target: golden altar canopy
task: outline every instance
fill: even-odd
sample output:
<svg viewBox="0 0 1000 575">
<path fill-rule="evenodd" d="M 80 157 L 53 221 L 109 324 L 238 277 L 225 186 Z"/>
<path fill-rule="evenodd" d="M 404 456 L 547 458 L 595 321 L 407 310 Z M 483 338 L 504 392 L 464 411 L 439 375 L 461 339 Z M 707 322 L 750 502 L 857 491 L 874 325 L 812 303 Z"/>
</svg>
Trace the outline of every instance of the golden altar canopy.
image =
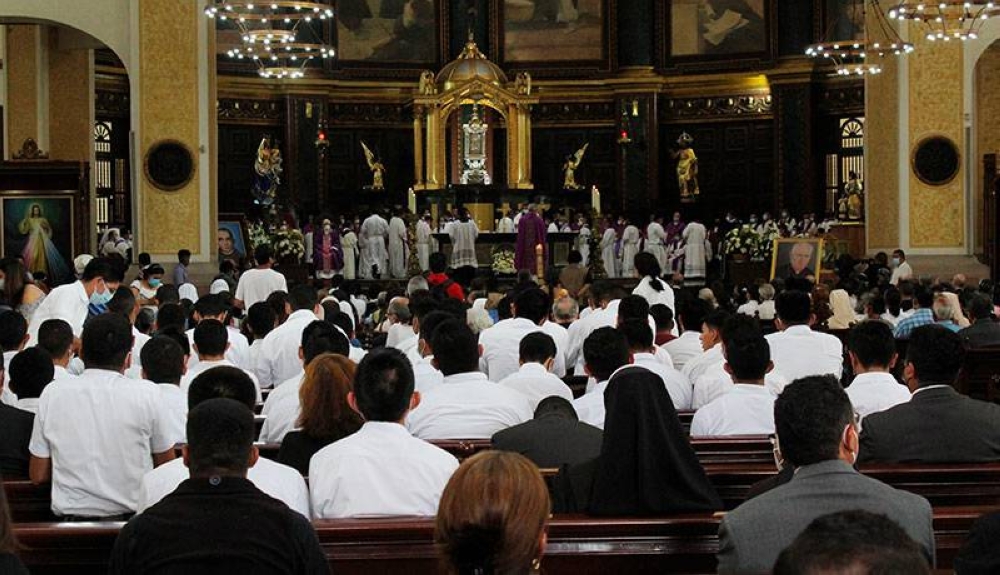
<svg viewBox="0 0 1000 575">
<path fill-rule="evenodd" d="M 531 95 L 531 75 L 521 72 L 512 83 L 503 71 L 482 53 L 471 35 L 460 57 L 446 65 L 436 75 L 430 70 L 423 72 L 413 103 L 414 110 L 415 190 L 434 190 L 446 188 L 448 184 L 447 127 L 450 116 L 464 106 L 480 105 L 493 109 L 502 117 L 506 125 L 507 147 L 506 181 L 509 189 L 532 189 L 531 174 L 531 106 L 538 103 L 538 98 Z"/>
</svg>

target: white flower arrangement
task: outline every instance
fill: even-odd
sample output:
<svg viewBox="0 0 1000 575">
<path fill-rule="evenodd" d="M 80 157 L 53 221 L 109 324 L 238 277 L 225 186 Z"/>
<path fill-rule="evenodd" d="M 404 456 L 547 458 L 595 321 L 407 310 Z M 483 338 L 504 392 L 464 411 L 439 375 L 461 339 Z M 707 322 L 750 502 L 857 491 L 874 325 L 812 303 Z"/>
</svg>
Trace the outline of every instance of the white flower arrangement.
<svg viewBox="0 0 1000 575">
<path fill-rule="evenodd" d="M 493 248 L 491 255 L 491 268 L 494 273 L 503 274 L 516 274 L 515 261 L 515 254 L 513 248 L 508 244 L 502 244 Z"/>
<path fill-rule="evenodd" d="M 301 261 L 305 254 L 304 237 L 300 230 L 294 229 L 281 229 L 273 233 L 270 239 L 275 257 L 278 261 L 293 259 L 297 261 Z"/>
</svg>

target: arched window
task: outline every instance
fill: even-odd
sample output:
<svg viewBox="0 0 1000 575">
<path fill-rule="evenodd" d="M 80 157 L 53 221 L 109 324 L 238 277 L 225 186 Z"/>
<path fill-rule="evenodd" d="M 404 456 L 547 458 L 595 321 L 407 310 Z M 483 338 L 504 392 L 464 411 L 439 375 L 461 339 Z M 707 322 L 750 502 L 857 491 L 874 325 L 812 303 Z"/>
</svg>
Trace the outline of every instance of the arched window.
<svg viewBox="0 0 1000 575">
<path fill-rule="evenodd" d="M 847 117 L 839 119 L 840 134 L 837 152 L 826 156 L 826 202 L 827 212 L 837 214 L 837 201 L 849 179 L 849 175 L 852 171 L 857 174 L 859 178 L 864 178 L 864 117 Z"/>
</svg>

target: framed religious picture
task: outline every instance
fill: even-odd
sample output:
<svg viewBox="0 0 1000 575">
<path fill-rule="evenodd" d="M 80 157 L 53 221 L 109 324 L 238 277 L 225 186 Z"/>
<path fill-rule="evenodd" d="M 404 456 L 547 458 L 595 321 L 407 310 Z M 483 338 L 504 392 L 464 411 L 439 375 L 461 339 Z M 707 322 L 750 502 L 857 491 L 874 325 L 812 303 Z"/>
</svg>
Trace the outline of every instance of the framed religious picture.
<svg viewBox="0 0 1000 575">
<path fill-rule="evenodd" d="M 3 227 L 1 251 L 4 257 L 22 257 L 28 272 L 45 272 L 47 285 L 54 286 L 73 281 L 74 273 L 72 261 L 76 252 L 75 239 L 76 235 L 75 190 L 61 192 L 5 192 L 0 199 L 0 219 Z"/>
<path fill-rule="evenodd" d="M 333 33 L 338 54 L 332 67 L 343 75 L 359 77 L 412 77 L 416 79 L 423 70 L 441 68 L 448 53 L 448 0 L 338 0 L 336 20 Z"/>
<path fill-rule="evenodd" d="M 823 37 L 833 40 L 864 40 L 865 16 L 865 6 L 868 1 L 852 0 L 823 0 Z"/>
<path fill-rule="evenodd" d="M 507 70 L 529 70 L 537 74 L 551 76 L 564 76 L 610 72 L 615 66 L 615 0 L 497 0 L 492 3 L 492 41 L 494 61 Z"/>
<path fill-rule="evenodd" d="M 656 40 L 662 69 L 730 70 L 751 69 L 765 65 L 772 61 L 775 53 L 775 0 L 672 0 L 668 2 L 656 2 Z"/>
<path fill-rule="evenodd" d="M 247 259 L 248 255 L 252 256 L 249 241 L 248 225 L 245 216 L 240 214 L 220 213 L 217 229 L 217 253 L 220 262 L 228 259 L 234 262 L 238 270 L 242 268 Z"/>
<path fill-rule="evenodd" d="M 772 250 L 771 279 L 779 278 L 783 279 L 796 278 L 816 280 L 819 276 L 822 266 L 824 241 L 820 238 L 789 238 L 785 239 L 776 239 Z"/>
</svg>

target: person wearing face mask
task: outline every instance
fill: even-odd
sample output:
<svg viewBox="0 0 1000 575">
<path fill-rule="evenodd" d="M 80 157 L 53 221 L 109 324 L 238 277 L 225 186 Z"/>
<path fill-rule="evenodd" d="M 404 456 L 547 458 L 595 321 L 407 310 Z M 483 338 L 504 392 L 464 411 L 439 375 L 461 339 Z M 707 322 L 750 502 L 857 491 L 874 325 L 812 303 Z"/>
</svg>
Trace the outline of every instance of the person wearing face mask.
<svg viewBox="0 0 1000 575">
<path fill-rule="evenodd" d="M 906 260 L 906 256 L 903 250 L 899 249 L 893 251 L 891 263 L 892 273 L 890 280 L 890 284 L 896 286 L 901 280 L 909 280 L 913 278 L 913 271 L 911 266 Z"/>
<path fill-rule="evenodd" d="M 313 234 L 313 261 L 317 279 L 327 280 L 332 278 L 338 270 L 344 268 L 340 237 L 329 219 L 323 219 L 321 230 Z"/>
<path fill-rule="evenodd" d="M 788 482 L 746 502 L 724 516 L 719 528 L 718 572 L 724 574 L 762 573 L 770 571 L 778 556 L 814 519 L 832 513 L 856 509 L 881 514 L 896 522 L 920 546 L 930 564 L 934 565 L 935 550 L 931 505 L 923 497 L 896 489 L 861 474 L 853 466 L 859 454 L 858 426 L 850 400 L 837 379 L 831 376 L 811 376 L 794 381 L 784 389 L 775 402 L 774 413 L 778 449 L 786 464 L 798 467 Z"/>
<path fill-rule="evenodd" d="M 33 341 L 37 341 L 38 330 L 42 323 L 49 319 L 63 319 L 69 323 L 76 338 L 82 334 L 84 323 L 88 316 L 90 306 L 103 307 L 107 305 L 123 278 L 123 273 L 120 267 L 107 258 L 94 258 L 86 266 L 78 281 L 57 287 L 51 291 L 35 312 L 29 325 L 29 333 Z"/>
<path fill-rule="evenodd" d="M 153 263 L 143 268 L 142 273 L 140 278 L 132 282 L 129 286 L 136 298 L 138 303 L 143 308 L 157 311 L 158 303 L 156 296 L 157 291 L 162 284 L 162 277 L 165 272 L 163 267 L 157 263 Z"/>
</svg>

